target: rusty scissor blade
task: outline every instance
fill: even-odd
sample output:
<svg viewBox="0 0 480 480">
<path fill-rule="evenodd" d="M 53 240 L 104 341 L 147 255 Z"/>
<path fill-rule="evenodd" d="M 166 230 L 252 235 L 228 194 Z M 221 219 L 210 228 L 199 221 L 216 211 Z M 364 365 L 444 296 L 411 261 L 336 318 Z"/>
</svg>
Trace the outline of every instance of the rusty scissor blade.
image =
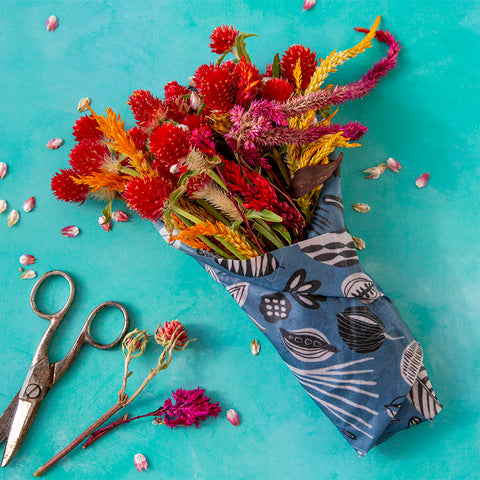
<svg viewBox="0 0 480 480">
<path fill-rule="evenodd" d="M 18 392 L 14 397 L 4 412 L 0 417 L 0 443 L 2 443 L 8 436 L 11 428 L 11 424 L 16 411 L 17 406 L 20 392 Z"/>
</svg>

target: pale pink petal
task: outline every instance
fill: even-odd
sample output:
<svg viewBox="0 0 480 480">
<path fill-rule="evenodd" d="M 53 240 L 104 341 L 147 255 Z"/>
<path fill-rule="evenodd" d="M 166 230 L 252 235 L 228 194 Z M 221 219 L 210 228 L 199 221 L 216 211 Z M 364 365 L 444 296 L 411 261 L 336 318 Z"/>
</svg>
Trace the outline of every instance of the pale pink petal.
<svg viewBox="0 0 480 480">
<path fill-rule="evenodd" d="M 312 8 L 316 4 L 316 0 L 304 0 L 303 6 L 303 10 L 308 10 Z"/>
<path fill-rule="evenodd" d="M 76 237 L 80 232 L 79 228 L 78 227 L 74 225 L 69 225 L 71 226 L 67 226 L 61 229 L 61 233 L 63 236 L 70 237 Z"/>
<path fill-rule="evenodd" d="M 148 466 L 146 458 L 143 454 L 139 453 L 136 453 L 134 457 L 134 463 L 138 471 L 141 472 L 144 470 L 146 471 Z"/>
<path fill-rule="evenodd" d="M 30 265 L 35 263 L 37 259 L 32 255 L 28 254 L 25 254 L 20 256 L 19 261 L 22 265 Z"/>
<path fill-rule="evenodd" d="M 46 144 L 46 147 L 53 150 L 58 148 L 63 145 L 63 140 L 59 138 L 55 138 L 51 140 Z"/>
<path fill-rule="evenodd" d="M 8 168 L 6 163 L 4 162 L 0 162 L 0 179 L 2 179 L 6 176 L 7 170 Z"/>
<path fill-rule="evenodd" d="M 229 409 L 228 411 L 227 409 L 226 416 L 227 420 L 234 426 L 239 426 L 240 424 L 240 422 L 238 414 L 234 409 Z"/>
<path fill-rule="evenodd" d="M 47 19 L 46 24 L 47 31 L 51 31 L 53 32 L 58 26 L 58 20 L 56 16 L 54 15 L 52 15 Z"/>
<path fill-rule="evenodd" d="M 402 167 L 399 162 L 392 158 L 388 158 L 387 161 L 387 165 L 389 169 L 393 171 L 398 173 L 401 168 L 402 170 Z"/>
<path fill-rule="evenodd" d="M 422 188 L 426 186 L 429 180 L 430 174 L 426 172 L 425 172 L 416 179 L 415 184 L 418 188 Z"/>
<path fill-rule="evenodd" d="M 27 213 L 31 211 L 35 208 L 36 201 L 35 196 L 32 196 L 24 202 L 23 209 Z"/>
<path fill-rule="evenodd" d="M 116 222 L 125 222 L 129 220 L 128 214 L 120 210 L 117 210 L 112 212 L 112 219 Z"/>
</svg>

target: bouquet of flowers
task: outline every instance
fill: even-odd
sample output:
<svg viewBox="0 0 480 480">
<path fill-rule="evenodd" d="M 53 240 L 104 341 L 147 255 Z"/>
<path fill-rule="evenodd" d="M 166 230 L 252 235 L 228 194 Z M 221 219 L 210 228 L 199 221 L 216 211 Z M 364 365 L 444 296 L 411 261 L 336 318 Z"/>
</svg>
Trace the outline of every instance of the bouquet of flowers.
<svg viewBox="0 0 480 480">
<path fill-rule="evenodd" d="M 173 81 L 166 85 L 163 100 L 144 90 L 134 91 L 128 102 L 137 124 L 127 131 L 118 114 L 107 108 L 106 116 L 95 113 L 87 103 L 90 114 L 79 119 L 74 126 L 75 147 L 70 151 L 70 168 L 61 170 L 52 178 L 51 187 L 58 199 L 82 204 L 88 197 L 106 201 L 103 222 L 110 222 L 112 199 L 121 199 L 140 216 L 151 221 L 170 244 L 195 258 L 215 280 L 222 284 L 271 342 L 305 389 L 361 456 L 397 431 L 434 417 L 441 409 L 424 368 L 422 349 L 400 316 L 393 302 L 361 268 L 353 241 L 344 223 L 339 167 L 344 155 L 338 149 L 357 147 L 367 128 L 357 122 L 333 123 L 340 104 L 363 97 L 396 65 L 400 46 L 390 32 L 378 30 L 380 16 L 369 30 L 355 29 L 365 34 L 359 43 L 348 50 L 331 52 L 324 60 L 304 45 L 293 45 L 280 56 L 278 52 L 262 74 L 248 56 L 245 39 L 253 36 L 224 25 L 212 30 L 210 48 L 219 56 L 216 63 L 198 66 L 188 87 Z M 375 39 L 388 47 L 388 53 L 357 81 L 347 85 L 324 85 L 327 76 L 345 61 L 367 50 Z"/>
</svg>

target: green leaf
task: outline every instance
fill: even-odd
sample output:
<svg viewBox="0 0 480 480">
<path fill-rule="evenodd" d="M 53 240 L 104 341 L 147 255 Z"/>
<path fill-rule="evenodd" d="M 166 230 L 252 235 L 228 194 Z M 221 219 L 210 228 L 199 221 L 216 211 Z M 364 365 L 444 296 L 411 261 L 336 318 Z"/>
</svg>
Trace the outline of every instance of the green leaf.
<svg viewBox="0 0 480 480">
<path fill-rule="evenodd" d="M 273 230 L 277 231 L 290 245 L 292 242 L 291 236 L 289 232 L 285 226 L 281 224 L 272 224 L 274 225 L 270 225 L 272 229 Z"/>
<path fill-rule="evenodd" d="M 220 56 L 217 60 L 216 65 L 219 66 L 225 58 L 230 52 L 230 50 L 229 50 L 225 52 L 221 55 Z"/>
<path fill-rule="evenodd" d="M 279 78 L 281 77 L 281 73 L 280 58 L 278 53 L 276 53 L 272 64 L 272 77 L 275 78 Z"/>
<path fill-rule="evenodd" d="M 247 52 L 246 48 L 246 44 L 244 40 L 244 35 L 246 34 L 241 34 L 237 36 L 235 41 L 235 45 L 238 55 L 240 59 L 241 59 L 243 55 L 250 64 L 251 60 Z"/>
<path fill-rule="evenodd" d="M 102 212 L 102 214 L 105 218 L 105 222 L 104 220 L 103 224 L 104 225 L 111 221 L 112 215 L 112 200 L 109 201 L 106 206 Z"/>
<path fill-rule="evenodd" d="M 275 213 L 265 209 L 264 209 L 260 211 L 248 210 L 245 216 L 247 218 L 251 219 L 255 219 L 255 218 L 263 220 L 267 222 L 271 222 L 278 223 L 282 222 L 282 217 Z"/>
<path fill-rule="evenodd" d="M 186 187 L 185 186 L 181 186 L 172 192 L 169 197 L 169 201 L 170 205 L 175 205 L 184 193 L 186 189 Z"/>
<path fill-rule="evenodd" d="M 231 230 L 237 231 L 242 223 L 243 223 L 243 220 L 237 220 L 235 221 L 234 221 L 231 228 L 233 229 Z"/>
<path fill-rule="evenodd" d="M 203 102 L 198 109 L 196 114 L 198 115 L 196 116 L 199 116 L 206 106 L 205 102 L 204 104 Z"/>
<path fill-rule="evenodd" d="M 127 175 L 129 175 L 133 177 L 137 177 L 141 175 L 135 170 L 131 168 L 122 166 L 117 166 L 118 171 Z"/>
<path fill-rule="evenodd" d="M 181 175 L 181 176 L 178 181 L 178 185 L 183 186 L 190 178 L 199 174 L 198 172 L 192 171 L 190 170 Z"/>
</svg>

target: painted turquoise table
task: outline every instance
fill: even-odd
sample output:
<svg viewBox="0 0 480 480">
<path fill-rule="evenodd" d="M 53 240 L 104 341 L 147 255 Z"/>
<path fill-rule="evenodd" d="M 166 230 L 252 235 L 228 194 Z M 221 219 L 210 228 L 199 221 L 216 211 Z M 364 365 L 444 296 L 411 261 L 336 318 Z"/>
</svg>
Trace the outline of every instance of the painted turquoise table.
<svg viewBox="0 0 480 480">
<path fill-rule="evenodd" d="M 479 92 L 480 7 L 477 2 L 319 1 L 312 11 L 302 12 L 302 1 L 84 1 L 1 1 L 0 66 L 1 78 L 0 159 L 9 165 L 8 175 L 0 182 L 0 196 L 10 207 L 0 218 L 0 408 L 2 412 L 20 386 L 47 323 L 31 312 L 28 299 L 34 280 L 20 280 L 18 257 L 29 253 L 39 258 L 34 268 L 39 275 L 55 268 L 71 272 L 77 285 L 77 299 L 50 350 L 53 360 L 63 357 L 92 307 L 110 298 L 125 303 L 136 327 L 153 330 L 162 321 L 179 318 L 198 340 L 175 358 L 169 369 L 158 376 L 128 411 L 135 415 L 157 408 L 173 389 L 202 387 L 223 409 L 236 408 L 242 425 L 235 429 L 223 416 L 206 421 L 197 429 L 170 430 L 146 421 L 122 427 L 87 450 L 76 450 L 46 474 L 52 479 L 137 478 L 132 455 L 142 451 L 150 464 L 143 477 L 181 479 L 453 479 L 474 478 L 479 466 L 479 285 Z M 297 382 L 269 344 L 231 298 L 195 261 L 167 246 L 152 225 L 135 217 L 105 233 L 96 223 L 102 207 L 91 200 L 81 208 L 56 201 L 48 188 L 53 174 L 67 164 L 78 100 L 88 95 L 98 113 L 110 105 L 132 124 L 126 101 L 134 89 L 148 89 L 162 97 L 164 84 L 173 79 L 185 84 L 199 64 L 215 60 L 207 45 L 212 28 L 224 23 L 261 36 L 248 39 L 249 52 L 260 69 L 293 43 L 305 43 L 324 58 L 332 49 L 347 49 L 360 39 L 353 26 L 369 27 L 380 13 L 383 27 L 393 32 L 403 45 L 398 68 L 367 98 L 341 107 L 340 120 L 358 120 L 370 128 L 359 149 L 346 151 L 342 177 L 345 206 L 364 201 L 373 207 L 367 216 L 346 208 L 346 222 L 352 234 L 364 238 L 367 248 L 359 254 L 362 265 L 388 292 L 425 350 L 426 366 L 444 409 L 434 421 L 403 431 L 360 460 Z M 123 356 L 119 349 L 103 352 L 88 347 L 47 397 L 22 448 L 11 464 L 0 472 L 0 479 L 25 479 L 114 403 L 121 381 Z M 385 52 L 377 43 L 371 50 L 341 67 L 331 80 L 344 84 L 357 78 Z M 365 180 L 361 170 L 381 162 L 392 156 L 404 166 L 400 174 L 387 173 L 375 181 Z M 157 352 L 153 347 L 135 365 L 130 384 L 135 386 L 154 364 Z M 106 341 L 121 321 L 111 312 L 93 332 Z M 63 238 L 58 231 L 69 223 L 81 227 L 77 238 Z M 13 207 L 21 211 L 20 223 L 8 229 L 6 216 Z M 429 171 L 431 181 L 422 191 L 413 185 L 417 175 Z M 20 210 L 24 201 L 35 194 L 38 206 L 29 214 Z M 56 136 L 66 141 L 58 151 L 46 150 L 45 143 Z M 58 16 L 59 28 L 47 33 L 44 23 L 51 13 Z M 250 352 L 250 341 L 257 337 L 263 349 L 256 358 Z M 50 286 L 59 295 L 66 293 L 64 283 Z M 61 302 L 45 299 L 44 307 L 52 309 Z"/>
</svg>

